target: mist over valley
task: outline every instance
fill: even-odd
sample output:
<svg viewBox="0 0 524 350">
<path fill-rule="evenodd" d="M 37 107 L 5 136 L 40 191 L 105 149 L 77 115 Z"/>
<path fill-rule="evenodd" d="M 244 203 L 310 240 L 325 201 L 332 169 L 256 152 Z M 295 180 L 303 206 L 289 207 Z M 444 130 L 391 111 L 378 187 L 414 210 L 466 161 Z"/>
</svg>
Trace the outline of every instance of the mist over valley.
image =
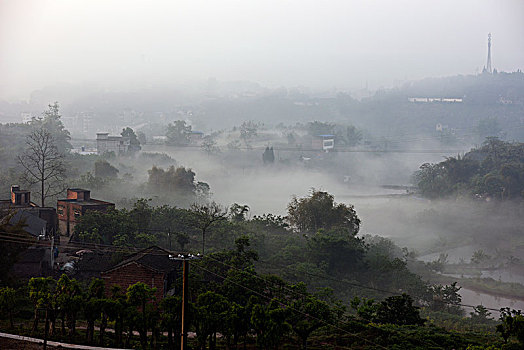
<svg viewBox="0 0 524 350">
<path fill-rule="evenodd" d="M 416 1 L 329 1 L 322 5 L 313 2 L 159 1 L 152 4 L 141 0 L 79 3 L 59 0 L 0 1 L 0 313 L 0 347 L 26 347 L 30 341 L 123 348 L 156 349 L 302 349 L 326 347 L 370 349 L 397 348 L 509 349 L 524 346 L 524 80 L 523 3 L 519 1 L 429 1 L 422 6 Z"/>
</svg>

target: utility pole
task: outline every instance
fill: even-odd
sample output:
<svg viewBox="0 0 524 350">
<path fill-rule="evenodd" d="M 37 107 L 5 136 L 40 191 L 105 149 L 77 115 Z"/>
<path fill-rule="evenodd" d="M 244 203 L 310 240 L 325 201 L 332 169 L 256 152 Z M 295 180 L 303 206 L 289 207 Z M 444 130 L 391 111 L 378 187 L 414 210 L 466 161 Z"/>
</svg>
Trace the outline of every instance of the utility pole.
<svg viewBox="0 0 524 350">
<path fill-rule="evenodd" d="M 48 306 L 46 306 L 45 313 L 45 326 L 44 335 L 43 350 L 47 350 L 47 341 L 49 329 L 49 325 L 48 310 Z"/>
<path fill-rule="evenodd" d="M 51 247 L 50 245 L 51 250 L 50 254 L 51 268 L 51 273 L 53 273 L 54 269 L 54 238 L 54 234 L 52 234 L 51 239 Z"/>
<path fill-rule="evenodd" d="M 181 327 L 181 350 L 186 350 L 187 346 L 187 329 L 186 318 L 188 298 L 188 280 L 189 260 L 183 260 L 183 295 L 182 304 Z"/>
<path fill-rule="evenodd" d="M 183 262 L 183 295 L 182 302 L 181 325 L 181 350 L 187 350 L 187 324 L 186 322 L 189 309 L 188 308 L 188 300 L 189 290 L 188 292 L 189 282 L 188 276 L 189 268 L 189 261 L 198 259 L 202 258 L 200 254 L 195 255 L 191 254 L 184 255 L 179 253 L 177 256 L 170 256 L 170 259 L 174 260 L 178 260 Z"/>
</svg>

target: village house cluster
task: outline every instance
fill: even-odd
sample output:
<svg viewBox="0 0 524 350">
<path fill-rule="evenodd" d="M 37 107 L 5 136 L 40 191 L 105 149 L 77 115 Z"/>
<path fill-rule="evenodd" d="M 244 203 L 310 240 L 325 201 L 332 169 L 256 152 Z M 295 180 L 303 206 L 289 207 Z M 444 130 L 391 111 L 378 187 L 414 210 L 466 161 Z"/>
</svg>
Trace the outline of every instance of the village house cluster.
<svg viewBox="0 0 524 350">
<path fill-rule="evenodd" d="M 170 292 L 168 288 L 177 277 L 180 269 L 180 262 L 170 259 L 170 251 L 154 246 L 137 252 L 115 265 L 112 261 L 110 252 L 100 248 L 86 246 L 82 247 L 71 240 L 78 219 L 89 211 L 99 211 L 104 212 L 116 208 L 114 203 L 92 198 L 89 190 L 77 188 L 68 189 L 66 198 L 57 200 L 57 209 L 50 207 L 41 207 L 31 201 L 31 192 L 13 184 L 11 188 L 11 198 L 0 201 L 0 213 L 9 218 L 8 226 L 21 224 L 23 230 L 35 242 L 21 253 L 13 267 L 11 273 L 14 278 L 21 280 L 37 277 L 57 276 L 65 272 L 79 280 L 89 281 L 92 277 L 103 278 L 108 286 L 118 285 L 125 288 L 140 281 L 157 288 L 157 301 Z"/>
</svg>

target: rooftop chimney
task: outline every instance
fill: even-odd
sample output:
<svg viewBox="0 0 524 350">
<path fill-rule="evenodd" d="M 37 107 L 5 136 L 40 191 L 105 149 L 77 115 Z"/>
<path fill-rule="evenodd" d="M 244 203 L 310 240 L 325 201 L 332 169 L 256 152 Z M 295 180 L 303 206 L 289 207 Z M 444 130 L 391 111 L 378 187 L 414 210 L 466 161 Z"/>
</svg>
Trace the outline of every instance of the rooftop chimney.
<svg viewBox="0 0 524 350">
<path fill-rule="evenodd" d="M 89 190 L 79 189 L 67 189 L 67 199 L 74 199 L 78 201 L 89 201 L 90 199 L 90 192 Z"/>
<path fill-rule="evenodd" d="M 20 190 L 20 186 L 18 185 L 12 185 L 11 188 L 11 203 L 14 205 L 30 205 L 30 191 Z"/>
</svg>

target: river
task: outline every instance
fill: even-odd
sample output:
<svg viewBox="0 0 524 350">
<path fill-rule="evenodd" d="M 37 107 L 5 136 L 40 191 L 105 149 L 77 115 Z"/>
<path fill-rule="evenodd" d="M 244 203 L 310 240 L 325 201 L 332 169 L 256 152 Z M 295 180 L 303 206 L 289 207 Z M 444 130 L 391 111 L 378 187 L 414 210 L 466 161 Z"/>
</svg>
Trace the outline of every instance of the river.
<svg viewBox="0 0 524 350">
<path fill-rule="evenodd" d="M 459 292 L 462 298 L 462 305 L 469 305 L 473 306 L 482 305 L 487 308 L 498 309 L 506 307 L 513 309 L 517 309 L 524 310 L 524 300 L 519 300 L 499 297 L 490 295 L 483 293 L 479 293 L 469 289 L 463 288 Z M 495 311 L 490 310 L 492 317 L 499 318 L 499 313 Z M 472 311 L 472 307 L 464 307 L 467 314 Z"/>
</svg>

